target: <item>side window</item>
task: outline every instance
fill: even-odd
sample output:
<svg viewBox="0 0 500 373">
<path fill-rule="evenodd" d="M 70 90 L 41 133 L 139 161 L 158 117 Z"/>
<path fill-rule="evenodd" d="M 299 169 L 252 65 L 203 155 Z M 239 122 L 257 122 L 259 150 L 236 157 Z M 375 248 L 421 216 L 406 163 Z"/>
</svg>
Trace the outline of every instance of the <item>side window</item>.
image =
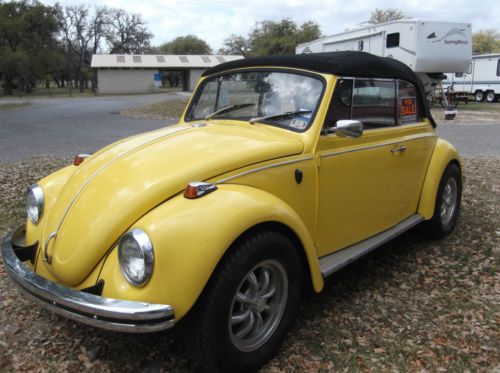
<svg viewBox="0 0 500 373">
<path fill-rule="evenodd" d="M 392 33 L 387 35 L 386 44 L 386 48 L 390 48 L 397 47 L 399 46 L 400 38 L 400 34 L 399 32 L 397 33 Z"/>
<path fill-rule="evenodd" d="M 497 62 L 497 71 L 496 75 L 499 76 L 500 76 L 500 58 Z"/>
<path fill-rule="evenodd" d="M 415 87 L 411 84 L 403 81 L 398 81 L 398 98 L 399 116 L 399 120 L 400 124 L 405 124 L 418 122 L 420 119 L 418 114 L 417 101 L 417 95 Z"/>
<path fill-rule="evenodd" d="M 353 79 L 339 79 L 336 84 L 335 90 L 333 96 L 329 109 L 326 120 L 326 127 L 334 127 L 338 120 L 351 119 L 351 106 L 353 83 Z"/>
<path fill-rule="evenodd" d="M 358 120 L 362 122 L 365 129 L 385 127 L 396 125 L 396 96 L 395 81 L 364 79 L 356 79 L 354 83 L 352 106 L 352 119 Z"/>
</svg>

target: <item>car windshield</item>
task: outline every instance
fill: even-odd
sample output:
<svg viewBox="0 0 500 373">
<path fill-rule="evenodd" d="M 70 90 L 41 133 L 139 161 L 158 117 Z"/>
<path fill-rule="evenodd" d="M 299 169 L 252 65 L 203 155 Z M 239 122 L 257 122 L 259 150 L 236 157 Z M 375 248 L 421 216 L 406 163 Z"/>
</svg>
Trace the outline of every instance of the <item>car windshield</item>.
<svg viewBox="0 0 500 373">
<path fill-rule="evenodd" d="M 303 74 L 277 71 L 264 71 L 260 70 L 235 73 L 229 73 L 205 80 L 196 93 L 193 101 L 186 115 L 185 121 L 190 121 L 204 119 L 208 120 L 218 118 L 242 120 L 274 125 L 297 131 L 302 131 L 308 128 L 319 104 L 323 89 L 324 83 L 318 78 Z"/>
</svg>

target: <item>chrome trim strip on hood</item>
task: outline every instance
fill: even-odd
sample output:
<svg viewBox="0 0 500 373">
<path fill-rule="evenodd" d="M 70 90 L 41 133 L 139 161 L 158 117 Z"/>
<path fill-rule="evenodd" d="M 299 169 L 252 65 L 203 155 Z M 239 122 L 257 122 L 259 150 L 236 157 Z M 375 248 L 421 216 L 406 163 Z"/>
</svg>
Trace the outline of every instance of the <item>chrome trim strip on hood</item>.
<svg viewBox="0 0 500 373">
<path fill-rule="evenodd" d="M 2 253 L 6 271 L 9 276 L 25 295 L 43 307 L 70 319 L 99 328 L 115 331 L 137 333 L 153 332 L 171 328 L 175 323 L 174 310 L 170 305 L 148 303 L 107 298 L 71 289 L 46 279 L 26 267 L 15 254 L 13 247 L 13 242 L 23 243 L 25 233 L 23 226 L 8 234 L 4 239 L 2 245 Z"/>
</svg>

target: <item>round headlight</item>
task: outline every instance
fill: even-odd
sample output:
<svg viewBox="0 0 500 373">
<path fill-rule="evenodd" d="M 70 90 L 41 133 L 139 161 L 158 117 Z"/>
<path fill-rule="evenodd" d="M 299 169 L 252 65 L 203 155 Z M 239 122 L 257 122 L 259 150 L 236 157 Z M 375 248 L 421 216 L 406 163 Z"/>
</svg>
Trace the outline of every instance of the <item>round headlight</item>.
<svg viewBox="0 0 500 373">
<path fill-rule="evenodd" d="M 44 207 L 44 196 L 42 188 L 36 184 L 29 187 L 27 191 L 26 206 L 27 214 L 30 220 L 34 224 L 38 224 L 42 216 Z"/>
<path fill-rule="evenodd" d="M 128 282 L 135 286 L 142 286 L 146 284 L 152 274 L 154 263 L 154 255 L 152 243 L 148 235 L 140 229 L 136 228 L 124 234 L 120 239 L 118 246 L 118 254 L 121 270 Z"/>
</svg>

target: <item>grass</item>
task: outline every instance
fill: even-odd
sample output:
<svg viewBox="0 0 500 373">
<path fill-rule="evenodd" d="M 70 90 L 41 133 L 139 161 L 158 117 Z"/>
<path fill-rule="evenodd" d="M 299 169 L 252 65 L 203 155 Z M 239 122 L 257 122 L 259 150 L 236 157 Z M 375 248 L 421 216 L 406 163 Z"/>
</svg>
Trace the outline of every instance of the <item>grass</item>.
<svg viewBox="0 0 500 373">
<path fill-rule="evenodd" d="M 188 101 L 187 99 L 176 99 L 172 100 L 167 100 L 139 107 L 123 110 L 120 114 L 136 118 L 155 119 L 163 119 L 179 118 L 183 113 Z"/>
<path fill-rule="evenodd" d="M 0 111 L 2 111 L 20 108 L 25 107 L 32 105 L 32 103 L 27 101 L 23 102 L 17 103 L 1 103 L 0 101 Z"/>
</svg>

